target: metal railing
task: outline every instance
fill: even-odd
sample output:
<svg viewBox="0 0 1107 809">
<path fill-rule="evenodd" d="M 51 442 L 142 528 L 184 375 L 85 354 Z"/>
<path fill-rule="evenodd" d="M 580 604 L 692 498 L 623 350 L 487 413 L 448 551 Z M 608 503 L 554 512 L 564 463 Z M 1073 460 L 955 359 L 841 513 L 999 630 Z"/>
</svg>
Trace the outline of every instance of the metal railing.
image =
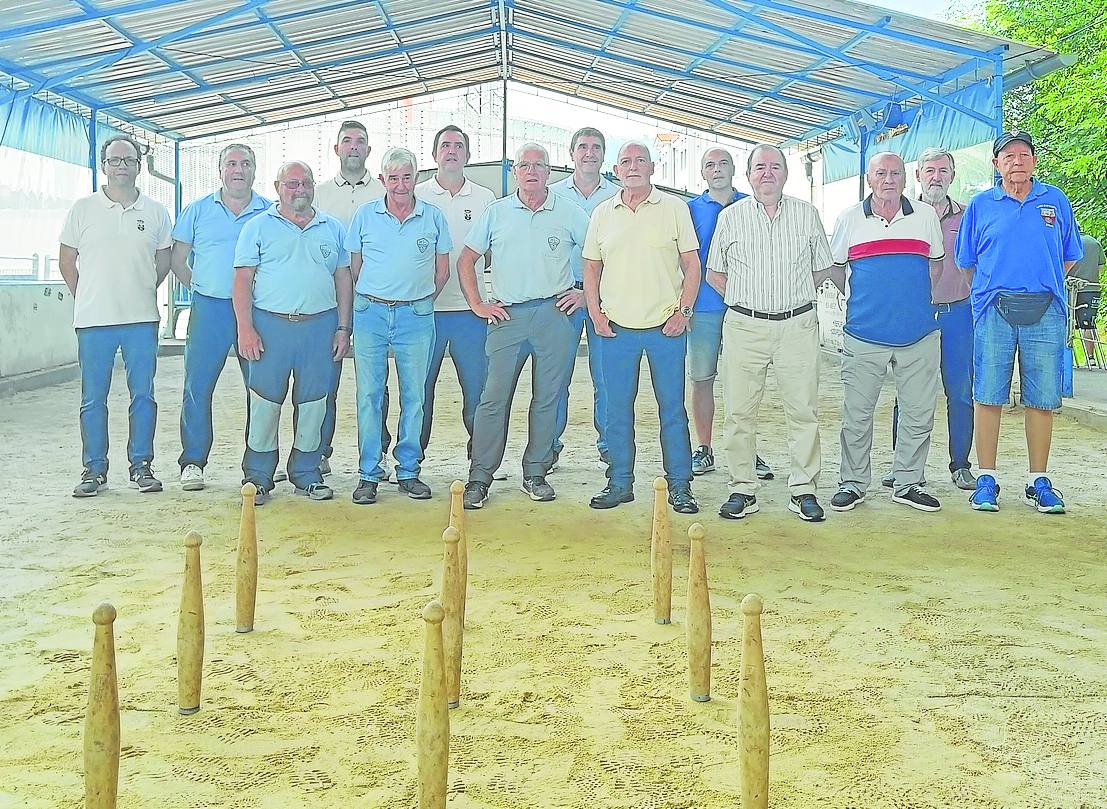
<svg viewBox="0 0 1107 809">
<path fill-rule="evenodd" d="M 0 256 L 0 281 L 14 282 L 19 281 L 50 281 L 62 279 L 58 270 L 56 256 L 35 253 L 30 256 Z"/>
<path fill-rule="evenodd" d="M 1104 370 L 1107 364 L 1107 318 L 1102 317 L 1101 299 L 1102 285 L 1079 279 L 1071 278 L 1067 280 L 1068 315 L 1069 321 L 1068 340 L 1072 353 L 1074 366 L 1079 368 Z"/>
</svg>

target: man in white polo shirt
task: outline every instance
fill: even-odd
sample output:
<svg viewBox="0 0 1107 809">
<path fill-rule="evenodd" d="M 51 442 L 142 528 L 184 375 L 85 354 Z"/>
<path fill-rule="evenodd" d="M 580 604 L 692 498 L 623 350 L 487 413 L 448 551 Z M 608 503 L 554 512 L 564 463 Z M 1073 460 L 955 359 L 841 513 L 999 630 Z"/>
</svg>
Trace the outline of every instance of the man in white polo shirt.
<svg viewBox="0 0 1107 809">
<path fill-rule="evenodd" d="M 171 223 L 167 208 L 141 193 L 135 184 L 141 169 L 142 149 L 128 136 L 113 136 L 101 148 L 101 169 L 106 181 L 97 193 L 77 201 L 70 210 L 60 236 L 59 269 L 75 300 L 74 318 L 82 383 L 80 418 L 84 472 L 73 492 L 74 497 L 92 497 L 106 488 L 108 465 L 108 397 L 116 352 L 122 352 L 130 395 L 128 454 L 131 484 L 144 493 L 163 490 L 151 467 L 157 408 L 154 393 L 159 319 L 156 291 L 170 269 Z"/>
<path fill-rule="evenodd" d="M 384 186 L 367 170 L 366 163 L 371 151 L 366 128 L 360 121 L 348 120 L 341 123 L 333 150 L 339 160 L 339 172 L 332 178 L 319 184 L 315 190 L 314 207 L 336 219 L 348 230 L 355 213 L 362 204 L 384 197 Z M 336 423 L 337 397 L 341 379 L 343 356 L 334 363 L 334 375 L 322 429 L 320 473 L 327 476 L 331 470 L 329 459 L 333 453 L 333 440 Z M 388 409 L 388 395 L 386 387 L 382 420 L 382 446 L 386 454 L 392 439 L 386 425 Z M 382 480 L 389 480 L 389 470 L 385 465 Z"/>
<path fill-rule="evenodd" d="M 434 303 L 435 340 L 426 381 L 421 442 L 424 454 L 430 441 L 434 411 L 434 392 L 447 348 L 456 371 L 462 394 L 462 420 L 469 437 L 467 452 L 471 454 L 474 415 L 485 383 L 487 368 L 485 349 L 487 321 L 472 312 L 465 300 L 457 275 L 454 271 L 470 229 L 496 197 L 492 191 L 467 179 L 463 170 L 470 156 L 468 135 L 451 123 L 436 133 L 433 144 L 433 154 L 438 167 L 435 176 L 415 187 L 415 197 L 438 207 L 446 217 L 453 246 L 449 258 L 450 275 Z M 481 298 L 485 298 L 483 277 L 484 259 L 482 255 L 476 260 Z"/>
</svg>

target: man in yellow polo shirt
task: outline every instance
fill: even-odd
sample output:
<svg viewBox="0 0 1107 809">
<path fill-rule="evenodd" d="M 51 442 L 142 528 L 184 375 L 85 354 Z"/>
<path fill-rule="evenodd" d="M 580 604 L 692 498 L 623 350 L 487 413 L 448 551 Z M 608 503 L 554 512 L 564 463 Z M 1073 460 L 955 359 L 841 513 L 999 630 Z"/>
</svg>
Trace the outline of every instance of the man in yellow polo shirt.
<svg viewBox="0 0 1107 809">
<path fill-rule="evenodd" d="M 647 145 L 631 141 L 620 149 L 614 168 L 624 190 L 599 205 L 592 215 L 583 251 L 585 297 L 597 335 L 608 339 L 603 345 L 602 364 L 608 392 L 608 486 L 589 501 L 592 508 L 605 509 L 633 500 L 634 459 L 634 411 L 642 354 L 646 354 L 659 411 L 663 461 L 669 488 L 668 501 L 678 513 L 698 513 L 698 505 L 691 491 L 691 453 L 685 397 L 686 334 L 701 279 L 698 242 L 687 205 L 677 197 L 657 191 L 650 182 L 655 167 Z"/>
</svg>

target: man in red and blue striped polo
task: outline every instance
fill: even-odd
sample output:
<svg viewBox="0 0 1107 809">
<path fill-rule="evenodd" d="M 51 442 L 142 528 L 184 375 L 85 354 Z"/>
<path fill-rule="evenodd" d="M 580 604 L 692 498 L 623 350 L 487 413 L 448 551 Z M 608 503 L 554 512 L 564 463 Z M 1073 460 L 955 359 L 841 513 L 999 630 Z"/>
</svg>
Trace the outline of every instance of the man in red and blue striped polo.
<svg viewBox="0 0 1107 809">
<path fill-rule="evenodd" d="M 944 247 L 940 222 L 932 206 L 912 201 L 903 196 L 907 175 L 900 156 L 886 152 L 871 157 L 865 174 L 871 195 L 839 215 L 830 244 L 835 264 L 829 276 L 845 294 L 848 268 L 848 288 L 842 357 L 843 409 L 841 432 L 841 471 L 838 491 L 831 500 L 831 508 L 844 512 L 864 501 L 871 479 L 871 453 L 874 411 L 890 363 L 901 413 L 893 464 L 893 501 L 924 511 L 939 511 L 940 502 L 922 488 L 937 396 L 940 389 L 940 341 L 931 291 L 933 279 L 941 272 Z"/>
</svg>

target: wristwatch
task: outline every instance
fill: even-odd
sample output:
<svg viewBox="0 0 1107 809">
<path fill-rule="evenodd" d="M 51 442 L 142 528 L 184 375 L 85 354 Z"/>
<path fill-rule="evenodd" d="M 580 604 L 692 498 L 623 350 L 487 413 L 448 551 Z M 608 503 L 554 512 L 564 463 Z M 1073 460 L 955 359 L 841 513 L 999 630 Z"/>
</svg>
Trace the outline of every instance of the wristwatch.
<svg viewBox="0 0 1107 809">
<path fill-rule="evenodd" d="M 336 327 L 336 331 L 346 332 L 347 333 L 351 333 L 351 329 L 350 326 L 340 324 Z"/>
<path fill-rule="evenodd" d="M 690 320 L 693 315 L 693 306 L 680 306 L 678 310 L 681 315 Z"/>
</svg>

